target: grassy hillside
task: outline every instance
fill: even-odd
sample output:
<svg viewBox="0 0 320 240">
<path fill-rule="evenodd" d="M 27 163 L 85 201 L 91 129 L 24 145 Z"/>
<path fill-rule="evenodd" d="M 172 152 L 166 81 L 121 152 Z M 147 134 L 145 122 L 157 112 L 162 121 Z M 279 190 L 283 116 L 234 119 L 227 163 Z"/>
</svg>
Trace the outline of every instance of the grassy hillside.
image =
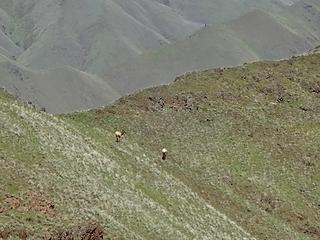
<svg viewBox="0 0 320 240">
<path fill-rule="evenodd" d="M 320 235 L 319 180 L 320 104 L 319 97 L 320 53 L 279 62 L 269 62 L 249 64 L 235 68 L 210 70 L 188 74 L 177 78 L 172 85 L 150 89 L 122 99 L 116 104 L 107 108 L 72 114 L 56 116 L 37 112 L 31 107 L 18 102 L 2 91 L 0 95 L 0 190 L 0 233 L 11 229 L 10 235 L 26 233 L 35 238 L 56 231 L 88 222 L 98 222 L 104 228 L 105 236 L 115 239 L 297 239 L 318 239 Z M 114 131 L 118 129 L 124 129 L 127 133 L 119 144 L 115 142 Z M 167 160 L 162 162 L 160 151 L 165 146 L 169 151 Z"/>
<path fill-rule="evenodd" d="M 113 134 L 114 129 L 92 128 L 83 121 L 73 122 L 73 117 L 65 119 L 37 112 L 31 107 L 20 104 L 2 93 L 0 113 L 1 119 L 1 163 L 1 195 L 0 199 L 1 203 L 0 226 L 1 232 L 12 231 L 12 236 L 22 229 L 36 239 L 55 230 L 89 221 L 99 222 L 105 230 L 105 235 L 122 239 L 189 239 L 193 238 L 206 239 L 213 237 L 231 239 L 252 239 L 247 233 L 223 214 L 215 209 L 179 179 L 161 169 L 151 151 L 146 151 L 134 141 L 127 140 L 126 144 L 122 145 L 116 143 Z"/>
</svg>

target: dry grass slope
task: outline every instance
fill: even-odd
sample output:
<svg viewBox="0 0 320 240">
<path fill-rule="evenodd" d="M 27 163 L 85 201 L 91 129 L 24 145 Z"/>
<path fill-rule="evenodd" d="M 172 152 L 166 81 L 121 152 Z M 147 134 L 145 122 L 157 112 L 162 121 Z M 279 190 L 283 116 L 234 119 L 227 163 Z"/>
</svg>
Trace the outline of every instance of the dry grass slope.
<svg viewBox="0 0 320 240">
<path fill-rule="evenodd" d="M 320 54 L 289 59 L 285 61 L 248 64 L 240 67 L 223 70 L 212 70 L 196 72 L 178 77 L 173 84 L 149 90 L 121 99 L 117 105 L 103 110 L 75 115 L 76 121 L 92 122 L 93 126 L 105 129 L 113 128 L 125 128 L 132 138 L 145 149 L 151 150 L 155 159 L 159 157 L 159 150 L 164 146 L 170 151 L 169 160 L 161 165 L 165 170 L 181 180 L 199 194 L 209 203 L 222 211 L 259 239 L 319 239 L 319 206 L 320 190 L 317 184 L 320 179 L 317 142 L 319 142 L 319 117 L 320 111 L 319 98 Z"/>
<path fill-rule="evenodd" d="M 116 144 L 114 140 L 113 132 L 102 132 L 102 129 L 91 129 L 93 133 L 102 134 L 105 138 L 104 142 L 96 141 L 90 136 L 81 132 L 75 127 L 58 117 L 35 111 L 31 106 L 24 105 L 2 95 L 0 117 L 1 115 L 1 153 L 1 195 L 0 200 L 3 207 L 0 214 L 1 232 L 11 228 L 22 229 L 32 238 L 36 239 L 53 230 L 84 221 L 97 221 L 106 229 L 107 235 L 112 237 L 115 232 L 120 239 L 209 239 L 213 237 L 219 239 L 254 239 L 239 226 L 209 204 L 180 180 L 162 170 L 145 150 L 132 141 L 123 146 Z M 37 208 L 20 207 L 19 202 L 24 200 L 27 191 L 42 196 L 50 201 L 55 214 L 46 214 Z M 18 199 L 13 204 L 9 199 Z"/>
<path fill-rule="evenodd" d="M 118 239 L 305 239 L 318 239 L 320 232 L 319 206 L 320 190 L 317 184 L 320 180 L 318 156 L 320 103 L 319 99 L 320 54 L 316 54 L 278 62 L 254 63 L 235 68 L 210 70 L 188 74 L 177 78 L 173 84 L 144 91 L 122 99 L 116 104 L 107 108 L 72 114 L 56 116 L 35 111 L 32 107 L 18 102 L 1 91 L 0 98 L 0 199 L 0 232 L 6 228 L 23 229 L 32 238 L 36 239 L 47 233 L 92 221 L 100 223 L 107 237 Z M 115 142 L 114 131 L 118 129 L 125 129 L 127 133 L 120 143 Z M 41 207 L 28 207 L 28 196 L 36 196 Z M 165 146 L 169 151 L 167 161 L 161 161 L 161 150 Z"/>
</svg>

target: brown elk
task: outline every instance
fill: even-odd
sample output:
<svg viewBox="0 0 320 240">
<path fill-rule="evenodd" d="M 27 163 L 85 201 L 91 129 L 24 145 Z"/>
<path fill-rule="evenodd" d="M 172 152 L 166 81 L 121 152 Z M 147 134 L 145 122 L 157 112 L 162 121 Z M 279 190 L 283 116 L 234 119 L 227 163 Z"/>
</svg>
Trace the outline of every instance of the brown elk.
<svg viewBox="0 0 320 240">
<path fill-rule="evenodd" d="M 115 134 L 116 138 L 116 142 L 120 142 L 121 138 L 124 134 L 125 134 L 127 133 L 123 130 L 119 131 L 116 131 Z"/>
<path fill-rule="evenodd" d="M 166 150 L 168 149 L 164 148 L 162 150 L 162 160 L 166 160 L 168 151 Z"/>
</svg>

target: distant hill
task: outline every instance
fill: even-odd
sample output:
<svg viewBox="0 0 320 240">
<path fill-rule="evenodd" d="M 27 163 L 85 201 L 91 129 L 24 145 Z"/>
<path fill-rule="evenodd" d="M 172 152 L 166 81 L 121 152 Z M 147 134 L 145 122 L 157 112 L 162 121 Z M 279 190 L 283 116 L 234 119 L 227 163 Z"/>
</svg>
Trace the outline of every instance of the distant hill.
<svg viewBox="0 0 320 240">
<path fill-rule="evenodd" d="M 92 235 L 98 240 L 103 229 L 104 239 L 174 240 L 178 239 L 287 240 L 318 240 L 320 236 L 319 184 L 320 178 L 319 164 L 320 121 L 320 53 L 276 62 L 258 62 L 233 68 L 205 70 L 182 75 L 171 85 L 148 89 L 121 99 L 111 106 L 85 112 L 60 115 L 54 115 L 37 111 L 31 106 L 16 100 L 0 89 L 0 238 L 16 239 L 28 237 L 32 239 L 86 239 L 83 234 Z M 120 142 L 116 142 L 114 131 L 122 129 L 126 131 Z M 164 147 L 168 149 L 167 160 L 161 160 L 161 151 Z"/>
<path fill-rule="evenodd" d="M 110 87 L 107 82 L 102 82 L 97 76 L 92 76 L 89 72 L 97 74 L 102 73 L 107 68 L 123 62 L 129 58 L 137 56 L 148 49 L 155 49 L 163 45 L 182 39 L 196 31 L 202 25 L 187 20 L 169 8 L 155 1 L 125 0 L 114 1 L 110 0 L 96 0 L 92 1 L 76 0 L 57 1 L 45 0 L 2 0 L 0 4 L 0 54 L 16 62 L 2 63 L 0 71 L 1 76 L 0 80 L 1 86 L 22 99 L 30 100 L 38 106 L 43 107 L 52 112 L 63 112 L 90 108 L 109 103 L 119 97 L 118 93 Z M 17 80 L 12 71 L 13 66 L 28 76 L 23 82 Z"/>
<path fill-rule="evenodd" d="M 207 27 L 185 40 L 172 45 L 167 46 L 157 51 L 151 52 L 130 60 L 106 72 L 106 77 L 112 86 L 122 94 L 127 94 L 143 88 L 168 83 L 172 81 L 177 76 L 189 71 L 215 67 L 232 66 L 261 59 L 279 59 L 302 53 L 315 47 L 316 42 L 320 44 L 320 35 L 314 35 L 318 41 L 310 41 L 305 36 L 303 31 L 298 32 L 299 28 L 294 31 L 284 23 L 284 19 L 280 19 L 276 16 L 270 15 L 258 10 L 256 10 L 237 19 L 217 27 L 218 26 Z M 289 14 L 290 9 L 286 9 L 284 14 Z M 320 11 L 317 13 L 320 18 Z"/>
<path fill-rule="evenodd" d="M 229 25 L 238 38 L 242 41 L 261 59 L 277 59 L 284 58 L 301 53 L 313 47 L 304 36 L 300 35 L 299 32 L 293 32 L 274 17 L 263 12 L 259 11 L 254 11 L 243 16 L 236 20 L 232 21 Z M 320 41 L 320 34 L 318 37 L 318 41 Z"/>
<path fill-rule="evenodd" d="M 320 45 L 318 46 L 312 50 L 311 51 L 310 53 L 316 53 L 320 52 Z"/>
<path fill-rule="evenodd" d="M 16 45 L 4 32 L 0 31 L 0 54 L 2 54 L 14 60 L 15 59 L 24 51 Z"/>
<path fill-rule="evenodd" d="M 60 113 L 93 108 L 104 105 L 109 102 L 119 97 L 116 91 L 109 86 L 105 81 L 103 81 L 96 76 L 80 71 L 70 67 L 65 67 L 48 70 L 41 70 L 37 71 L 28 69 L 5 57 L 0 55 L 0 86 L 4 87 L 5 89 L 22 100 L 30 102 L 38 108 L 45 108 L 47 111 Z"/>
<path fill-rule="evenodd" d="M 106 104 L 110 103 L 120 95 L 126 94 L 143 88 L 170 82 L 177 76 L 188 71 L 217 67 L 232 66 L 261 59 L 280 59 L 310 50 L 320 44 L 319 4 L 317 0 L 275 0 L 271 1 L 259 0 L 244 0 L 240 1 L 210 0 L 91 0 L 0 0 L 0 54 L 11 60 L 12 64 L 32 72 L 47 71 L 49 74 L 41 74 L 41 85 L 34 74 L 23 86 L 7 75 L 1 79 L 2 85 L 25 99 L 31 99 L 40 106 L 46 106 L 55 111 L 70 111 L 82 109 L 101 103 L 100 99 L 107 99 Z M 39 95 L 53 97 L 49 99 L 59 99 L 46 87 L 37 88 L 41 86 L 54 86 L 69 93 L 74 100 L 64 101 L 59 108 L 53 109 L 53 101 Z M 65 71 L 71 71 L 72 78 L 79 75 L 80 82 L 96 79 L 87 84 L 93 97 L 91 100 L 88 93 L 83 93 L 88 99 L 84 102 L 81 88 L 63 82 L 67 79 Z M 51 77 L 55 70 L 64 80 L 62 81 Z M 9 70 L 3 65 L 1 71 L 8 72 Z M 93 89 L 109 89 L 105 92 Z M 77 100 L 81 104 L 74 104 Z M 35 91 L 27 90 L 31 88 Z"/>
<path fill-rule="evenodd" d="M 19 57 L 19 62 L 28 67 L 39 69 L 59 67 L 66 65 L 100 75 L 108 68 L 122 63 L 128 59 L 141 54 L 148 50 L 154 50 L 165 44 L 169 44 L 183 39 L 203 27 L 204 23 L 215 24 L 228 21 L 241 16 L 255 9 L 267 9 L 272 12 L 281 7 L 279 0 L 270 3 L 249 0 L 241 1 L 220 1 L 203 0 L 195 2 L 189 1 L 131 0 L 94 0 L 89 3 L 84 0 L 66 0 L 62 1 L 40 0 L 19 0 L 13 1 L 4 0 L 0 5 L 7 21 L 4 25 L 12 40 L 26 50 Z"/>
<path fill-rule="evenodd" d="M 197 30 L 202 25 L 186 20 L 169 8 L 153 0 L 94 0 L 89 2 L 85 0 L 74 0 L 58 1 L 44 0 L 38 1 L 32 0 L 26 1 L 19 0 L 12 3 L 0 3 L 0 8 L 5 9 L 10 17 L 8 28 L 12 33 L 12 39 L 24 48 L 25 52 L 19 56 L 18 61 L 25 66 L 40 69 L 59 67 L 66 65 L 83 70 L 99 74 L 104 69 L 122 62 L 131 57 L 139 55 L 148 49 L 154 49 L 164 44 L 180 39 L 180 40 Z"/>
<path fill-rule="evenodd" d="M 90 72 L 100 75 L 108 68 L 119 64 L 148 50 L 157 48 L 164 44 L 172 43 L 177 40 L 181 40 L 203 27 L 204 23 L 215 24 L 235 19 L 255 9 L 266 9 L 271 12 L 278 12 L 286 1 L 277 0 L 272 2 L 247 0 L 241 1 L 220 1 L 202 0 L 196 2 L 192 1 L 130 0 L 105 0 L 94 0 L 89 3 L 83 0 L 67 0 L 61 1 L 39 0 L 3 0 L 0 4 L 0 22 L 2 22 L 2 31 L 6 33 L 14 43 L 20 46 L 26 51 L 22 54 L 16 54 L 19 58 L 19 62 L 28 67 L 45 69 L 68 65 L 81 70 Z M 2 41 L 0 37 L 0 47 Z"/>
<path fill-rule="evenodd" d="M 173 8 L 183 16 L 188 19 L 192 21 L 204 23 L 209 24 L 215 24 L 227 22 L 231 20 L 236 19 L 252 11 L 257 10 L 266 10 L 269 12 L 279 12 L 283 8 L 291 5 L 300 0 L 276 0 L 272 1 L 258 0 L 240 0 L 242 1 L 232 0 L 227 1 L 221 0 L 202 0 L 198 1 L 188 0 L 155 0 L 162 3 L 169 7 Z"/>
<path fill-rule="evenodd" d="M 320 30 L 319 28 L 320 22 L 320 18 L 319 14 L 320 10 L 320 6 L 319 1 L 315 0 L 301 0 L 296 3 L 289 8 L 290 13 L 294 16 L 295 21 L 298 22 L 305 27 L 306 32 L 309 32 L 310 36 L 309 37 L 310 41 L 317 39 L 320 34 Z"/>
</svg>

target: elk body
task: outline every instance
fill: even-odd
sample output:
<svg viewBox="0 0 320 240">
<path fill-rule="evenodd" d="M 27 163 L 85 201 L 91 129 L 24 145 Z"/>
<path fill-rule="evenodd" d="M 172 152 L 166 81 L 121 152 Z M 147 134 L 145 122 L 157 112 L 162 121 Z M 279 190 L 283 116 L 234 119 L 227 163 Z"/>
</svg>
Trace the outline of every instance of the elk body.
<svg viewBox="0 0 320 240">
<path fill-rule="evenodd" d="M 120 142 L 120 141 L 122 137 L 125 133 L 125 131 L 123 130 L 119 131 L 116 131 L 115 134 L 116 138 L 116 142 Z"/>
<path fill-rule="evenodd" d="M 168 152 L 166 148 L 163 148 L 162 151 L 162 160 L 166 160 L 167 156 L 167 152 Z"/>
</svg>

